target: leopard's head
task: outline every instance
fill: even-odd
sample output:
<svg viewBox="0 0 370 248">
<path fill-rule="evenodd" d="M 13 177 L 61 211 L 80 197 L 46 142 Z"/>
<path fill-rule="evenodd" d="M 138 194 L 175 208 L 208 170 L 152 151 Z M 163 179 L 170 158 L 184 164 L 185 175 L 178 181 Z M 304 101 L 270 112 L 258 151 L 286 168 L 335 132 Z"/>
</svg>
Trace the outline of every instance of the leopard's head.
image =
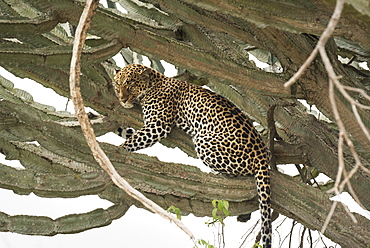
<svg viewBox="0 0 370 248">
<path fill-rule="evenodd" d="M 114 83 L 113 83 L 116 95 L 119 99 L 121 105 L 125 108 L 132 108 L 137 101 L 145 94 L 145 92 L 149 85 L 150 81 L 150 77 L 154 70 L 150 68 L 143 65 L 135 64 L 131 64 L 116 72 L 114 79 Z"/>
</svg>

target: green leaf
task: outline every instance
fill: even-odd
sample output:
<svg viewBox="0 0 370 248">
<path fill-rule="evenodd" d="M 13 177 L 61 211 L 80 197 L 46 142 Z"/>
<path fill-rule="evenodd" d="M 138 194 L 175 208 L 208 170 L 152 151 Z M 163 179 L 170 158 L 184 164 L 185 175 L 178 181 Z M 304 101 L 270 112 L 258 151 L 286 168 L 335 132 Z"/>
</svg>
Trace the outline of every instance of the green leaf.
<svg viewBox="0 0 370 248">
<path fill-rule="evenodd" d="M 208 244 L 210 243 L 202 239 L 199 239 L 197 242 L 197 244 L 201 245 L 207 248 L 215 248 L 215 246 L 210 244 Z M 199 246 L 194 246 L 194 248 L 198 247 Z"/>
<path fill-rule="evenodd" d="M 212 204 L 214 208 L 217 208 L 218 200 L 216 200 L 216 199 L 212 201 Z"/>
<path fill-rule="evenodd" d="M 180 220 L 181 220 L 181 210 L 178 208 L 172 205 L 173 206 L 170 206 L 167 210 L 167 212 L 176 214 L 176 218 Z"/>
<path fill-rule="evenodd" d="M 217 213 L 218 209 L 216 208 L 215 207 L 212 211 L 212 215 L 213 219 L 217 219 L 218 215 L 217 217 Z"/>
<path fill-rule="evenodd" d="M 226 209 L 224 209 L 222 210 L 226 217 L 229 216 L 229 211 Z"/>
</svg>

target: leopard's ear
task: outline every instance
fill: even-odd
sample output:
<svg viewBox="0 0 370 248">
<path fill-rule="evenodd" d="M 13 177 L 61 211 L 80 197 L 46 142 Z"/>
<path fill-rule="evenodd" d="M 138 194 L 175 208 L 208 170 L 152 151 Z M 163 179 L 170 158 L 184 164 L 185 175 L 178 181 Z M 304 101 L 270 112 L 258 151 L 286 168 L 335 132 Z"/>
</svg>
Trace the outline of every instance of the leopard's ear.
<svg viewBox="0 0 370 248">
<path fill-rule="evenodd" d="M 151 68 L 146 68 L 142 71 L 141 71 L 140 75 L 144 78 L 149 78 L 150 76 L 150 74 L 152 70 Z"/>
<path fill-rule="evenodd" d="M 120 70 L 121 69 L 115 69 L 115 73 L 117 74 Z"/>
<path fill-rule="evenodd" d="M 140 74 L 140 78 L 141 82 L 143 82 L 148 86 L 146 87 L 150 86 L 150 84 L 152 69 L 150 68 L 145 68 Z"/>
</svg>

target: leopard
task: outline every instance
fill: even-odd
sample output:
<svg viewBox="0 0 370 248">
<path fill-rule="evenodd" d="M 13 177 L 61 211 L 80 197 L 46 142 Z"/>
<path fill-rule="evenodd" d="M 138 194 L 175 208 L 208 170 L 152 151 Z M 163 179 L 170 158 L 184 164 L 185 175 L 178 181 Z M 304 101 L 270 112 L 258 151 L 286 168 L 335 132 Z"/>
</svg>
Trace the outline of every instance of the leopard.
<svg viewBox="0 0 370 248">
<path fill-rule="evenodd" d="M 183 130 L 191 136 L 196 153 L 203 163 L 216 172 L 231 176 L 254 176 L 256 185 L 261 219 L 261 240 L 264 248 L 270 248 L 272 242 L 271 235 L 272 229 L 271 225 L 270 180 L 269 166 L 270 152 L 260 135 L 255 128 L 252 121 L 234 104 L 226 98 L 206 88 L 167 76 L 149 67 L 139 64 L 129 64 L 115 73 L 113 84 L 115 93 L 124 108 L 131 108 L 138 104 L 142 109 L 144 124 L 140 130 L 127 132 L 126 140 L 119 146 L 129 152 L 132 152 L 149 147 L 165 138 L 175 126 Z"/>
</svg>

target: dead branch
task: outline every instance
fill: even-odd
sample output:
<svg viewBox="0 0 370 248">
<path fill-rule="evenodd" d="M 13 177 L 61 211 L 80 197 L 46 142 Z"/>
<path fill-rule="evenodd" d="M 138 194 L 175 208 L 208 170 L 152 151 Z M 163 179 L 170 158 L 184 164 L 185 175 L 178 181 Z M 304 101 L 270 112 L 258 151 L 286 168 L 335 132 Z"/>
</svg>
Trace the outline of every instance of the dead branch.
<svg viewBox="0 0 370 248">
<path fill-rule="evenodd" d="M 80 61 L 82 48 L 86 38 L 87 31 L 90 25 L 93 14 L 99 2 L 98 0 L 87 0 L 82 14 L 81 15 L 79 23 L 76 30 L 70 69 L 70 90 L 71 98 L 74 104 L 76 115 L 78 119 L 84 135 L 94 157 L 99 164 L 109 175 L 114 183 L 129 195 L 142 203 L 146 207 L 164 218 L 174 222 L 182 230 L 193 239 L 195 239 L 193 235 L 183 223 L 173 216 L 168 213 L 155 203 L 147 198 L 138 191 L 129 185 L 127 181 L 122 178 L 115 169 L 106 155 L 97 142 L 93 129 L 84 109 L 84 106 L 80 89 Z"/>
<path fill-rule="evenodd" d="M 337 195 L 341 193 L 346 185 L 347 185 L 351 194 L 357 202 L 361 205 L 358 198 L 353 190 L 349 180 L 356 172 L 361 167 L 366 173 L 370 172 L 362 164 L 352 142 L 349 138 L 343 122 L 342 122 L 335 99 L 334 87 L 336 87 L 339 91 L 351 104 L 353 112 L 358 123 L 366 137 L 370 140 L 370 136 L 369 132 L 364 125 L 358 112 L 357 107 L 364 109 L 369 109 L 370 107 L 357 102 L 348 94 L 346 90 L 353 91 L 360 93 L 369 101 L 370 97 L 363 91 L 351 87 L 343 86 L 339 81 L 340 77 L 335 74 L 333 67 L 327 54 L 325 49 L 325 45 L 327 41 L 331 36 L 340 18 L 344 3 L 344 0 L 338 0 L 333 14 L 327 27 L 321 36 L 315 48 L 309 57 L 293 77 L 289 81 L 284 84 L 285 87 L 289 87 L 298 79 L 311 63 L 319 52 L 329 77 L 329 98 L 332 106 L 334 117 L 337 123 L 340 133 L 339 132 L 338 149 L 338 171 L 334 187 L 330 192 L 334 191 Z M 355 165 L 349 174 L 346 172 L 344 164 L 344 155 L 343 150 L 344 142 L 347 144 L 355 160 Z M 338 202 L 334 202 L 321 230 L 322 233 L 324 233 Z M 353 215 L 344 204 L 345 209 L 354 222 L 358 222 Z M 345 178 L 341 181 L 342 174 Z"/>
</svg>

